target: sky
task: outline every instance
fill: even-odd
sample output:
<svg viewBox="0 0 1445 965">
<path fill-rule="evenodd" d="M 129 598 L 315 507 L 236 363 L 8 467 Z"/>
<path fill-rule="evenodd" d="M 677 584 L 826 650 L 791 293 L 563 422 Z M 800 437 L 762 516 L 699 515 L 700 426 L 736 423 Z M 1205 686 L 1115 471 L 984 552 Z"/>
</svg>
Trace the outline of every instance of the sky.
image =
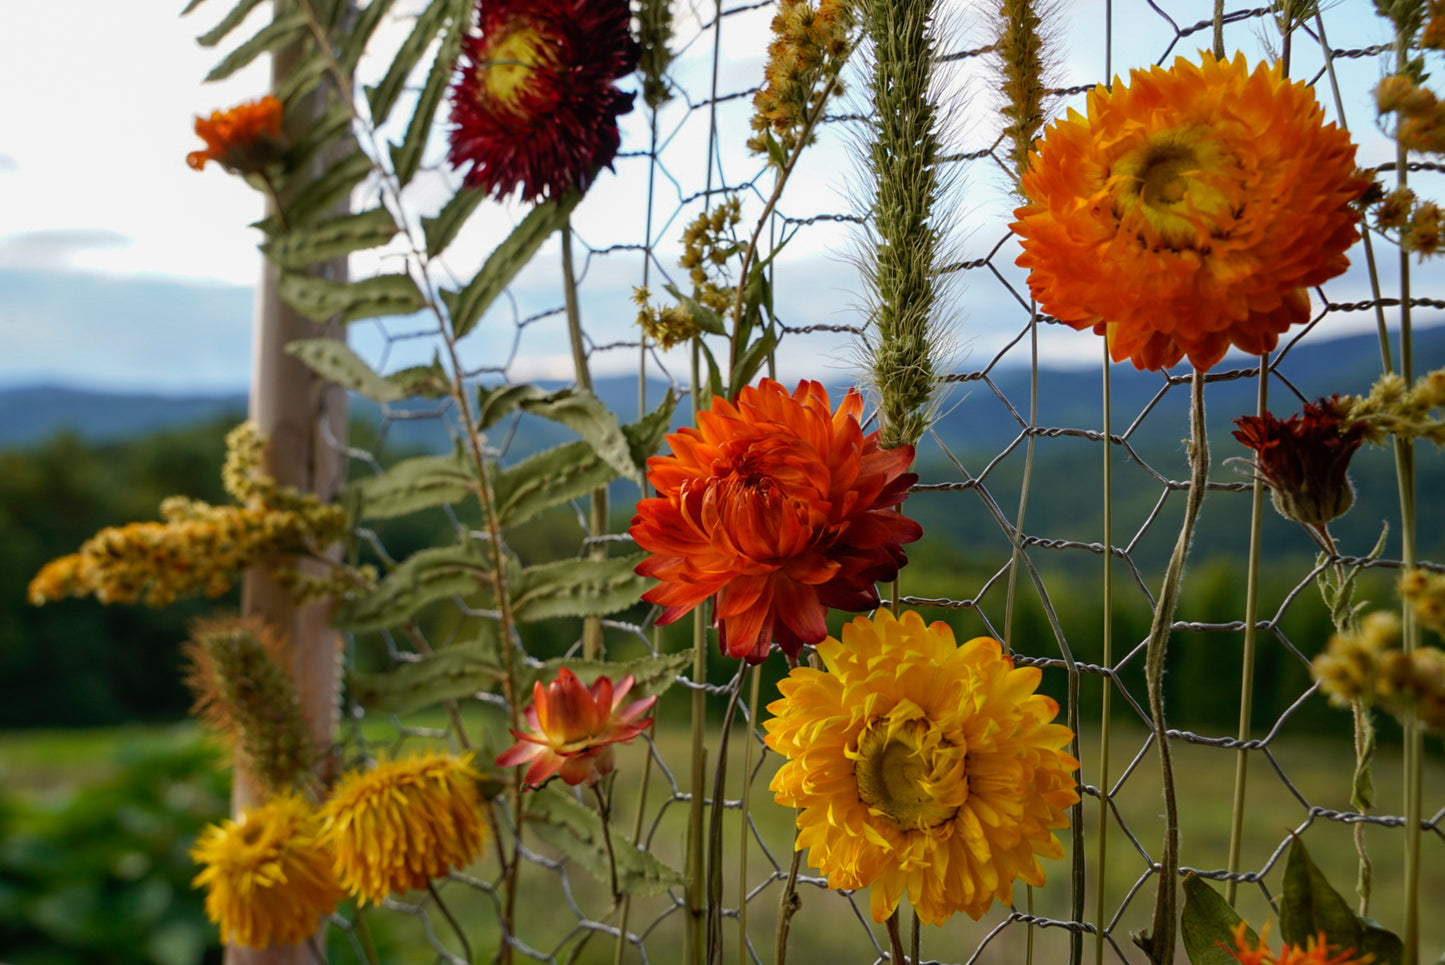
<svg viewBox="0 0 1445 965">
<path fill-rule="evenodd" d="M 256 192 L 213 165 L 198 173 L 185 166 L 185 154 L 201 145 L 192 130 L 193 117 L 255 97 L 266 88 L 268 69 L 261 62 L 217 85 L 201 82 L 220 54 L 194 42 L 231 4 L 212 0 L 184 19 L 178 1 L 71 0 L 63 31 L 43 4 L 0 5 L 0 89 L 24 94 L 0 99 L 0 387 L 52 382 L 87 387 L 171 392 L 243 390 L 249 377 L 250 288 L 259 272 Z M 624 153 L 575 215 L 584 315 L 597 346 L 633 339 L 631 291 L 642 279 L 643 260 L 631 250 L 647 233 L 645 159 L 625 155 L 647 147 L 646 117 L 640 109 L 624 119 Z M 1001 176 L 985 174 L 959 186 L 948 242 L 961 261 L 998 251 L 991 270 L 954 279 L 950 337 L 957 356 L 981 363 L 1019 334 L 1021 273 L 1012 268 L 1006 226 L 1012 204 Z M 509 363 L 513 377 L 565 376 L 571 364 L 558 316 L 560 251 L 554 239 L 469 341 L 465 360 L 478 368 Z M 793 325 L 856 325 L 863 296 L 850 258 L 859 241 L 834 222 L 801 229 L 779 260 L 778 313 Z M 660 273 L 686 284 L 675 264 L 678 237 L 707 185 L 707 114 L 676 102 L 658 117 L 665 161 L 655 186 L 652 231 L 661 251 L 647 279 L 656 287 Z M 781 212 L 800 219 L 851 211 L 861 190 L 844 123 L 835 127 L 791 181 Z M 1056 77 L 1067 85 L 1103 77 L 1102 0 L 1056 4 Z M 955 72 L 946 120 L 959 151 L 986 146 L 994 135 L 992 83 L 978 58 Z M 726 19 L 719 93 L 744 91 L 759 79 L 769 13 L 763 10 Z M 425 321 L 387 320 L 353 326 L 352 342 L 368 359 L 385 368 L 427 360 L 432 352 Z M 1162 56 L 1174 33 L 1163 18 L 1135 0 L 1117 0 L 1114 71 Z M 443 265 L 462 281 L 526 211 L 512 204 L 489 206 L 470 222 Z M 857 345 L 835 334 L 796 338 L 783 368 L 834 380 L 856 368 Z M 679 56 L 674 73 L 694 100 L 706 95 L 712 35 L 699 33 L 692 0 L 677 0 Z M 1362 159 L 1388 150 L 1369 113 L 1366 92 L 1379 68 L 1366 60 L 1343 62 Z M 1345 0 L 1326 11 L 1335 47 L 1356 47 L 1383 40 L 1386 32 L 1369 14 L 1369 0 Z M 732 148 L 723 151 L 715 182 L 758 182 L 745 196 L 745 212 L 756 213 L 769 184 L 756 159 Z M 1048 364 L 1097 364 L 1097 342 L 1088 334 L 1049 332 L 1040 347 Z M 418 214 L 434 209 L 455 181 L 437 156 L 437 169 L 421 175 L 409 199 Z M 961 5 L 953 9 L 947 36 L 957 50 L 987 43 L 982 17 Z M 737 145 L 746 137 L 748 101 L 740 97 L 718 111 L 723 143 Z M 1161 0 L 1157 6 L 1184 27 L 1208 16 L 1208 3 Z M 1228 44 L 1259 56 L 1261 21 L 1231 26 Z M 609 349 L 593 356 L 602 373 L 635 369 L 636 350 Z M 1358 267 L 1329 290 L 1335 301 L 1369 297 Z M 1202 31 L 1175 43 L 1173 53 L 1190 54 L 1209 37 Z M 252 33 L 268 14 L 264 3 L 235 37 Z M 1306 51 L 1299 55 L 1296 77 L 1319 70 Z M 1362 312 L 1337 322 L 1351 330 L 1371 323 Z M 677 355 L 660 360 L 679 378 L 687 376 Z M 365 273 L 388 263 L 362 257 L 353 269 Z"/>
</svg>

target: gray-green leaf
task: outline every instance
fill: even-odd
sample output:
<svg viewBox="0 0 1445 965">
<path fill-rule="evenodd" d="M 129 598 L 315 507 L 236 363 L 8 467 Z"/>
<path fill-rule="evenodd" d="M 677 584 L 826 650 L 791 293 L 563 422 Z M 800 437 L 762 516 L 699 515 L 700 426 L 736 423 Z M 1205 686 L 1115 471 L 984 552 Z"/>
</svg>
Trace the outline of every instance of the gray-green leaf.
<svg viewBox="0 0 1445 965">
<path fill-rule="evenodd" d="M 1235 948 L 1234 929 L 1242 919 L 1205 880 L 1191 874 L 1183 882 L 1185 901 L 1180 922 L 1180 932 L 1190 962 L 1194 965 L 1234 965 L 1238 961 L 1225 950 Z M 1258 944 L 1258 935 L 1246 926 L 1246 935 L 1252 946 Z"/>
<path fill-rule="evenodd" d="M 472 547 L 447 546 L 421 550 L 404 561 L 385 577 L 371 594 L 362 599 L 344 604 L 337 612 L 335 622 L 340 627 L 357 633 L 402 624 L 428 604 L 451 596 L 490 592 L 492 585 L 492 569 Z"/>
<path fill-rule="evenodd" d="M 475 492 L 475 484 L 468 465 L 455 455 L 417 457 L 400 462 L 378 475 L 354 481 L 347 487 L 359 502 L 361 519 L 395 518 L 421 509 L 456 503 Z"/>
<path fill-rule="evenodd" d="M 413 280 L 406 274 L 385 274 L 364 278 L 358 281 L 336 282 L 301 274 L 283 273 L 278 283 L 278 292 L 286 302 L 311 319 L 322 322 L 337 315 L 342 324 L 359 319 L 387 315 L 408 316 L 424 307 L 428 302 Z"/>
<path fill-rule="evenodd" d="M 526 819 L 538 835 L 604 884 L 610 884 L 608 853 L 600 815 L 579 803 L 554 783 L 532 794 L 526 813 Z M 661 863 L 649 851 L 638 848 L 614 830 L 611 835 L 612 849 L 615 856 L 618 890 L 623 893 L 645 896 L 659 894 L 686 881 L 679 872 Z"/>
<path fill-rule="evenodd" d="M 307 20 L 304 12 L 295 12 L 276 18 L 223 58 L 205 78 L 205 83 L 222 80 L 248 65 L 262 54 L 273 50 L 304 36 L 307 29 Z"/>
<path fill-rule="evenodd" d="M 570 559 L 529 567 L 521 571 L 512 586 L 514 615 L 517 620 L 530 622 L 557 617 L 602 616 L 616 612 L 636 603 L 654 581 L 635 574 L 634 567 L 642 560 L 642 553 L 631 557 L 599 560 L 585 559 Z"/>
<path fill-rule="evenodd" d="M 397 224 L 385 208 L 378 207 L 367 211 L 339 216 L 289 231 L 263 244 L 260 249 L 274 261 L 285 268 L 297 269 L 386 243 L 397 233 Z"/>
<path fill-rule="evenodd" d="M 492 624 L 482 624 L 492 630 L 480 639 L 443 648 L 414 662 L 399 664 L 386 673 L 352 674 L 348 679 L 348 691 L 355 700 L 370 711 L 403 715 L 449 700 L 463 698 L 492 689 L 505 678 L 498 652 L 495 629 Z"/>
</svg>

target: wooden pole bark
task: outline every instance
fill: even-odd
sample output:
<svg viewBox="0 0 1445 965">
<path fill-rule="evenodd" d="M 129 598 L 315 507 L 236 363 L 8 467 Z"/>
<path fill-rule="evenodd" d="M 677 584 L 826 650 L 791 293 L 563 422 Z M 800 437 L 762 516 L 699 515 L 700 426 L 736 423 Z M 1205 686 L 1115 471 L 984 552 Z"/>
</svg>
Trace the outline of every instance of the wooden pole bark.
<svg viewBox="0 0 1445 965">
<path fill-rule="evenodd" d="M 327 439 L 346 440 L 346 391 L 323 380 L 284 351 L 295 340 L 320 337 L 346 338 L 340 325 L 318 325 L 301 315 L 279 298 L 279 268 L 265 259 L 255 295 L 249 417 L 268 441 L 265 470 L 276 482 L 329 499 L 335 495 L 345 475 L 341 454 Z M 318 752 L 317 775 L 326 783 L 335 777 L 336 761 L 332 749 L 338 720 L 341 636 L 330 624 L 330 606 L 325 603 L 296 607 L 265 565 L 248 570 L 242 585 L 242 614 L 263 619 L 290 640 L 291 668 L 307 730 Z M 228 945 L 225 965 L 316 965 L 324 961 L 325 943 L 319 935 L 314 943 L 258 950 Z M 303 130 L 323 111 L 326 93 L 324 85 L 311 95 L 288 104 L 287 130 Z M 232 815 L 261 801 L 265 788 L 238 762 L 234 769 Z M 273 55 L 271 88 L 277 89 L 291 71 L 299 51 L 286 48 Z M 338 282 L 348 278 L 345 257 L 311 268 L 318 275 Z M 323 151 L 310 176 L 318 176 L 336 154 Z M 273 16 L 279 18 L 293 5 L 292 0 L 275 0 Z"/>
</svg>

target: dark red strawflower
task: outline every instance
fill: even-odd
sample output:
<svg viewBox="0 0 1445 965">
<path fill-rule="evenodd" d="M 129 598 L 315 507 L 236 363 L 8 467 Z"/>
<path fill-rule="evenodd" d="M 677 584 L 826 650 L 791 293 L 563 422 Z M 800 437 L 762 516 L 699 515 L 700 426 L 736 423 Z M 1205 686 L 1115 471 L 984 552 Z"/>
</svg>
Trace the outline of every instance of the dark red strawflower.
<svg viewBox="0 0 1445 965">
<path fill-rule="evenodd" d="M 920 538 L 921 526 L 896 511 L 918 476 L 907 471 L 914 454 L 912 446 L 880 449 L 877 431 L 865 436 L 860 425 L 861 397 L 851 390 L 834 413 L 822 385 L 804 380 L 792 394 L 776 382 L 764 378 L 759 386 L 743 388 L 736 405 L 716 396 L 710 410 L 699 413 L 697 429 L 687 427 L 667 437 L 672 454 L 650 458 L 648 479 L 660 495 L 640 502 L 630 531 L 639 546 L 652 554 L 636 571 L 662 581 L 642 598 L 665 607 L 659 625 L 672 622 L 713 596 L 713 618 L 724 652 L 756 664 L 764 660 L 774 639 L 790 657 L 826 637 L 826 609 L 871 610 L 880 604 L 875 582 L 893 580 L 907 559 L 901 545 Z"/>
<path fill-rule="evenodd" d="M 1305 404 L 1303 412 L 1283 421 L 1269 414 L 1236 418 L 1235 438 L 1255 452 L 1254 469 L 1270 488 L 1275 508 L 1285 517 L 1315 528 L 1347 512 L 1355 497 L 1346 473 L 1352 456 L 1362 443 L 1366 427 L 1359 423 L 1347 423 L 1339 410 L 1337 396 Z"/>
<path fill-rule="evenodd" d="M 620 145 L 617 117 L 631 110 L 634 93 L 619 90 L 613 82 L 635 70 L 640 50 L 630 31 L 630 10 L 627 0 L 477 0 L 477 31 L 463 38 L 457 78 L 452 86 L 449 162 L 456 169 L 466 168 L 465 183 L 500 199 L 519 189 L 524 199 L 556 198 L 574 186 L 584 191 L 602 165 L 610 167 Z"/>
</svg>

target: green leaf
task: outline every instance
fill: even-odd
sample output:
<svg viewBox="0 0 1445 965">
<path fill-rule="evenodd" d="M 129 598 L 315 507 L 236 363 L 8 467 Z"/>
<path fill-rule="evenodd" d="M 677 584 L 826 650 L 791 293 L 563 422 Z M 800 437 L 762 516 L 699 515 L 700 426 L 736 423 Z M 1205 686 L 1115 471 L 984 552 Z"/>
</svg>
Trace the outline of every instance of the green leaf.
<svg viewBox="0 0 1445 965">
<path fill-rule="evenodd" d="M 341 324 L 359 319 L 387 315 L 408 316 L 428 304 L 414 281 L 407 274 L 384 274 L 355 281 L 337 282 L 296 273 L 283 273 L 278 281 L 278 292 L 285 301 L 304 315 L 316 321 L 324 321 L 338 315 Z"/>
<path fill-rule="evenodd" d="M 353 115 L 348 105 L 328 96 L 327 108 L 300 133 L 288 152 L 288 163 L 293 169 L 304 172 L 309 161 L 320 151 L 333 148 L 341 136 L 350 134 Z M 329 175 L 336 165 L 328 164 L 325 171 L 318 177 L 306 183 L 302 190 Z M 370 157 L 361 156 L 366 166 L 360 170 L 362 178 L 371 171 Z M 344 163 L 356 163 L 352 157 L 343 158 Z M 323 209 L 322 216 L 333 213 Z M 294 210 L 288 210 L 288 215 L 294 215 Z M 292 209 L 296 199 L 292 198 Z"/>
<path fill-rule="evenodd" d="M 1404 961 L 1404 948 L 1402 940 L 1396 935 L 1369 918 L 1361 916 L 1357 916 L 1363 930 L 1363 936 L 1357 952 L 1374 954 L 1374 965 L 1401 965 Z"/>
<path fill-rule="evenodd" d="M 1303 945 L 1323 930 L 1328 944 L 1350 948 L 1358 948 L 1363 931 L 1355 913 L 1328 882 L 1311 859 L 1300 838 L 1296 837 L 1291 842 L 1285 867 L 1279 916 L 1282 939 L 1288 943 Z"/>
<path fill-rule="evenodd" d="M 561 228 L 581 198 L 580 193 L 572 188 L 561 199 L 539 203 L 492 253 L 472 280 L 460 292 L 442 290 L 442 298 L 450 312 L 454 337 L 461 338 L 473 328 L 491 304 L 506 288 L 520 270 L 550 236 Z"/>
<path fill-rule="evenodd" d="M 337 215 L 336 208 L 348 201 L 352 190 L 372 173 L 372 160 L 359 150 L 355 150 L 328 167 L 322 175 L 309 182 L 284 203 L 284 212 L 292 230 L 300 226 Z"/>
<path fill-rule="evenodd" d="M 390 153 L 394 171 L 400 183 L 405 186 L 416 173 L 432 130 L 437 109 L 447 88 L 453 69 L 453 65 L 460 51 L 461 21 L 455 19 L 446 33 L 436 56 L 424 87 L 418 98 L 401 144 L 391 146 Z"/>
<path fill-rule="evenodd" d="M 744 386 L 748 384 L 779 343 L 774 327 L 770 327 L 764 330 L 759 338 L 746 348 L 739 359 L 733 374 L 733 382 L 730 387 L 729 398 L 735 398 Z"/>
<path fill-rule="evenodd" d="M 683 294 L 672 283 L 667 283 L 663 287 L 683 308 L 687 310 L 694 323 L 703 331 L 715 335 L 727 335 L 726 328 L 720 316 L 711 308 L 699 302 L 694 298 Z"/>
<path fill-rule="evenodd" d="M 468 466 L 455 455 L 417 457 L 401 461 L 379 475 L 356 480 L 346 487 L 359 501 L 361 519 L 395 518 L 422 509 L 455 503 L 474 493 L 476 486 Z"/>
<path fill-rule="evenodd" d="M 423 549 L 406 559 L 386 576 L 368 597 L 341 605 L 335 617 L 336 626 L 356 633 L 398 625 L 410 619 L 427 604 L 455 595 L 471 595 L 492 590 L 492 570 L 470 544 L 463 547 L 451 546 Z"/>
<path fill-rule="evenodd" d="M 653 585 L 653 581 L 633 571 L 644 555 L 637 554 L 630 557 L 610 559 L 570 559 L 524 568 L 515 578 L 512 584 L 514 614 L 517 620 L 531 622 L 557 617 L 600 616 L 616 612 L 637 603 L 644 592 Z"/>
<path fill-rule="evenodd" d="M 545 510 L 583 496 L 611 482 L 617 475 L 615 470 L 600 458 L 587 442 L 579 440 L 534 455 L 495 475 L 493 482 L 496 510 L 501 524 L 508 527 L 518 525 L 534 518 Z"/>
<path fill-rule="evenodd" d="M 1235 949 L 1234 929 L 1242 919 L 1205 880 L 1195 875 L 1189 875 L 1183 882 L 1185 901 L 1180 922 L 1181 936 L 1190 962 L 1194 965 L 1236 965 L 1237 960 L 1224 949 Z M 1252 946 L 1257 945 L 1258 937 L 1253 929 L 1246 927 L 1246 935 Z"/>
<path fill-rule="evenodd" d="M 555 658 L 527 671 L 518 688 L 529 693 L 534 682 L 551 683 L 563 666 L 570 670 L 589 686 L 600 676 L 605 674 L 615 683 L 630 674 L 634 677 L 634 685 L 628 696 L 628 701 L 653 696 L 660 696 L 675 683 L 680 672 L 691 664 L 693 657 L 690 652 L 684 651 L 678 653 L 654 655 L 623 662 L 592 661 L 567 658 Z"/>
<path fill-rule="evenodd" d="M 330 60 L 326 53 L 313 45 L 303 59 L 292 67 L 276 89 L 275 94 L 285 105 L 290 105 L 298 99 L 312 92 L 323 77 L 327 77 L 330 67 Z"/>
<path fill-rule="evenodd" d="M 222 80 L 248 65 L 260 55 L 274 50 L 306 35 L 307 25 L 306 15 L 301 12 L 294 12 L 275 19 L 223 58 L 204 79 L 205 83 Z"/>
<path fill-rule="evenodd" d="M 205 48 L 213 47 L 243 22 L 246 18 L 264 0 L 240 0 L 213 28 L 197 38 L 197 43 Z M 182 13 L 188 13 L 202 0 L 194 0 Z"/>
<path fill-rule="evenodd" d="M 559 850 L 594 877 L 610 886 L 610 875 L 607 845 L 600 816 L 578 802 L 554 783 L 530 795 L 525 817 L 537 835 Z M 616 865 L 617 885 L 620 892 L 642 896 L 657 895 L 686 881 L 682 874 L 658 861 L 650 852 L 637 847 L 613 830 L 611 840 Z"/>
<path fill-rule="evenodd" d="M 337 60 L 347 74 L 353 73 L 362 56 L 371 37 L 392 5 L 395 0 L 374 0 L 359 12 L 351 30 L 341 41 L 337 54 Z"/>
<path fill-rule="evenodd" d="M 300 268 L 384 244 L 394 237 L 398 229 L 390 213 L 385 208 L 379 207 L 368 211 L 336 217 L 287 232 L 261 245 L 262 251 L 284 268 Z"/>
<path fill-rule="evenodd" d="M 450 392 L 447 376 L 435 359 L 431 365 L 411 367 L 382 377 L 342 341 L 329 338 L 292 341 L 286 350 L 326 379 L 378 402 L 386 403 L 416 396 L 439 397 Z"/>
<path fill-rule="evenodd" d="M 449 700 L 469 697 L 479 692 L 494 689 L 505 677 L 499 654 L 495 624 L 483 623 L 488 631 L 479 639 L 442 648 L 413 662 L 402 663 L 383 673 L 353 674 L 348 677 L 347 688 L 351 696 L 368 711 L 403 715 Z"/>
<path fill-rule="evenodd" d="M 385 75 L 377 85 L 366 89 L 373 124 L 379 127 L 384 124 L 398 97 L 402 93 L 408 76 L 445 22 L 449 7 L 448 0 L 433 0 L 417 18 L 412 31 L 400 46 Z"/>
<path fill-rule="evenodd" d="M 421 222 L 426 244 L 426 252 L 429 257 L 436 257 L 453 241 L 468 218 L 487 196 L 486 192 L 479 188 L 463 188 L 452 196 L 435 217 L 422 217 Z"/>
<path fill-rule="evenodd" d="M 622 427 L 622 431 L 627 438 L 632 460 L 640 472 L 645 472 L 647 459 L 655 453 L 666 435 L 678 400 L 674 392 L 669 387 L 663 400 L 655 410 L 636 423 Z"/>
<path fill-rule="evenodd" d="M 765 128 L 764 133 L 766 152 L 772 164 L 780 171 L 787 168 L 787 157 L 782 147 L 773 134 L 771 128 Z"/>
<path fill-rule="evenodd" d="M 549 393 L 520 398 L 518 405 L 523 411 L 561 423 L 581 435 L 593 448 L 618 474 L 642 485 L 642 474 L 637 464 L 633 461 L 629 442 L 619 426 L 616 414 L 591 392 L 580 388 L 568 388 Z"/>
<path fill-rule="evenodd" d="M 201 5 L 206 0 L 190 0 L 181 12 L 181 16 L 188 15 Z"/>
<path fill-rule="evenodd" d="M 706 344 L 700 341 L 693 343 L 700 347 L 708 370 L 707 390 L 705 395 L 697 398 L 697 402 L 703 409 L 710 408 L 712 397 L 725 395 L 719 367 L 713 354 Z"/>
</svg>

